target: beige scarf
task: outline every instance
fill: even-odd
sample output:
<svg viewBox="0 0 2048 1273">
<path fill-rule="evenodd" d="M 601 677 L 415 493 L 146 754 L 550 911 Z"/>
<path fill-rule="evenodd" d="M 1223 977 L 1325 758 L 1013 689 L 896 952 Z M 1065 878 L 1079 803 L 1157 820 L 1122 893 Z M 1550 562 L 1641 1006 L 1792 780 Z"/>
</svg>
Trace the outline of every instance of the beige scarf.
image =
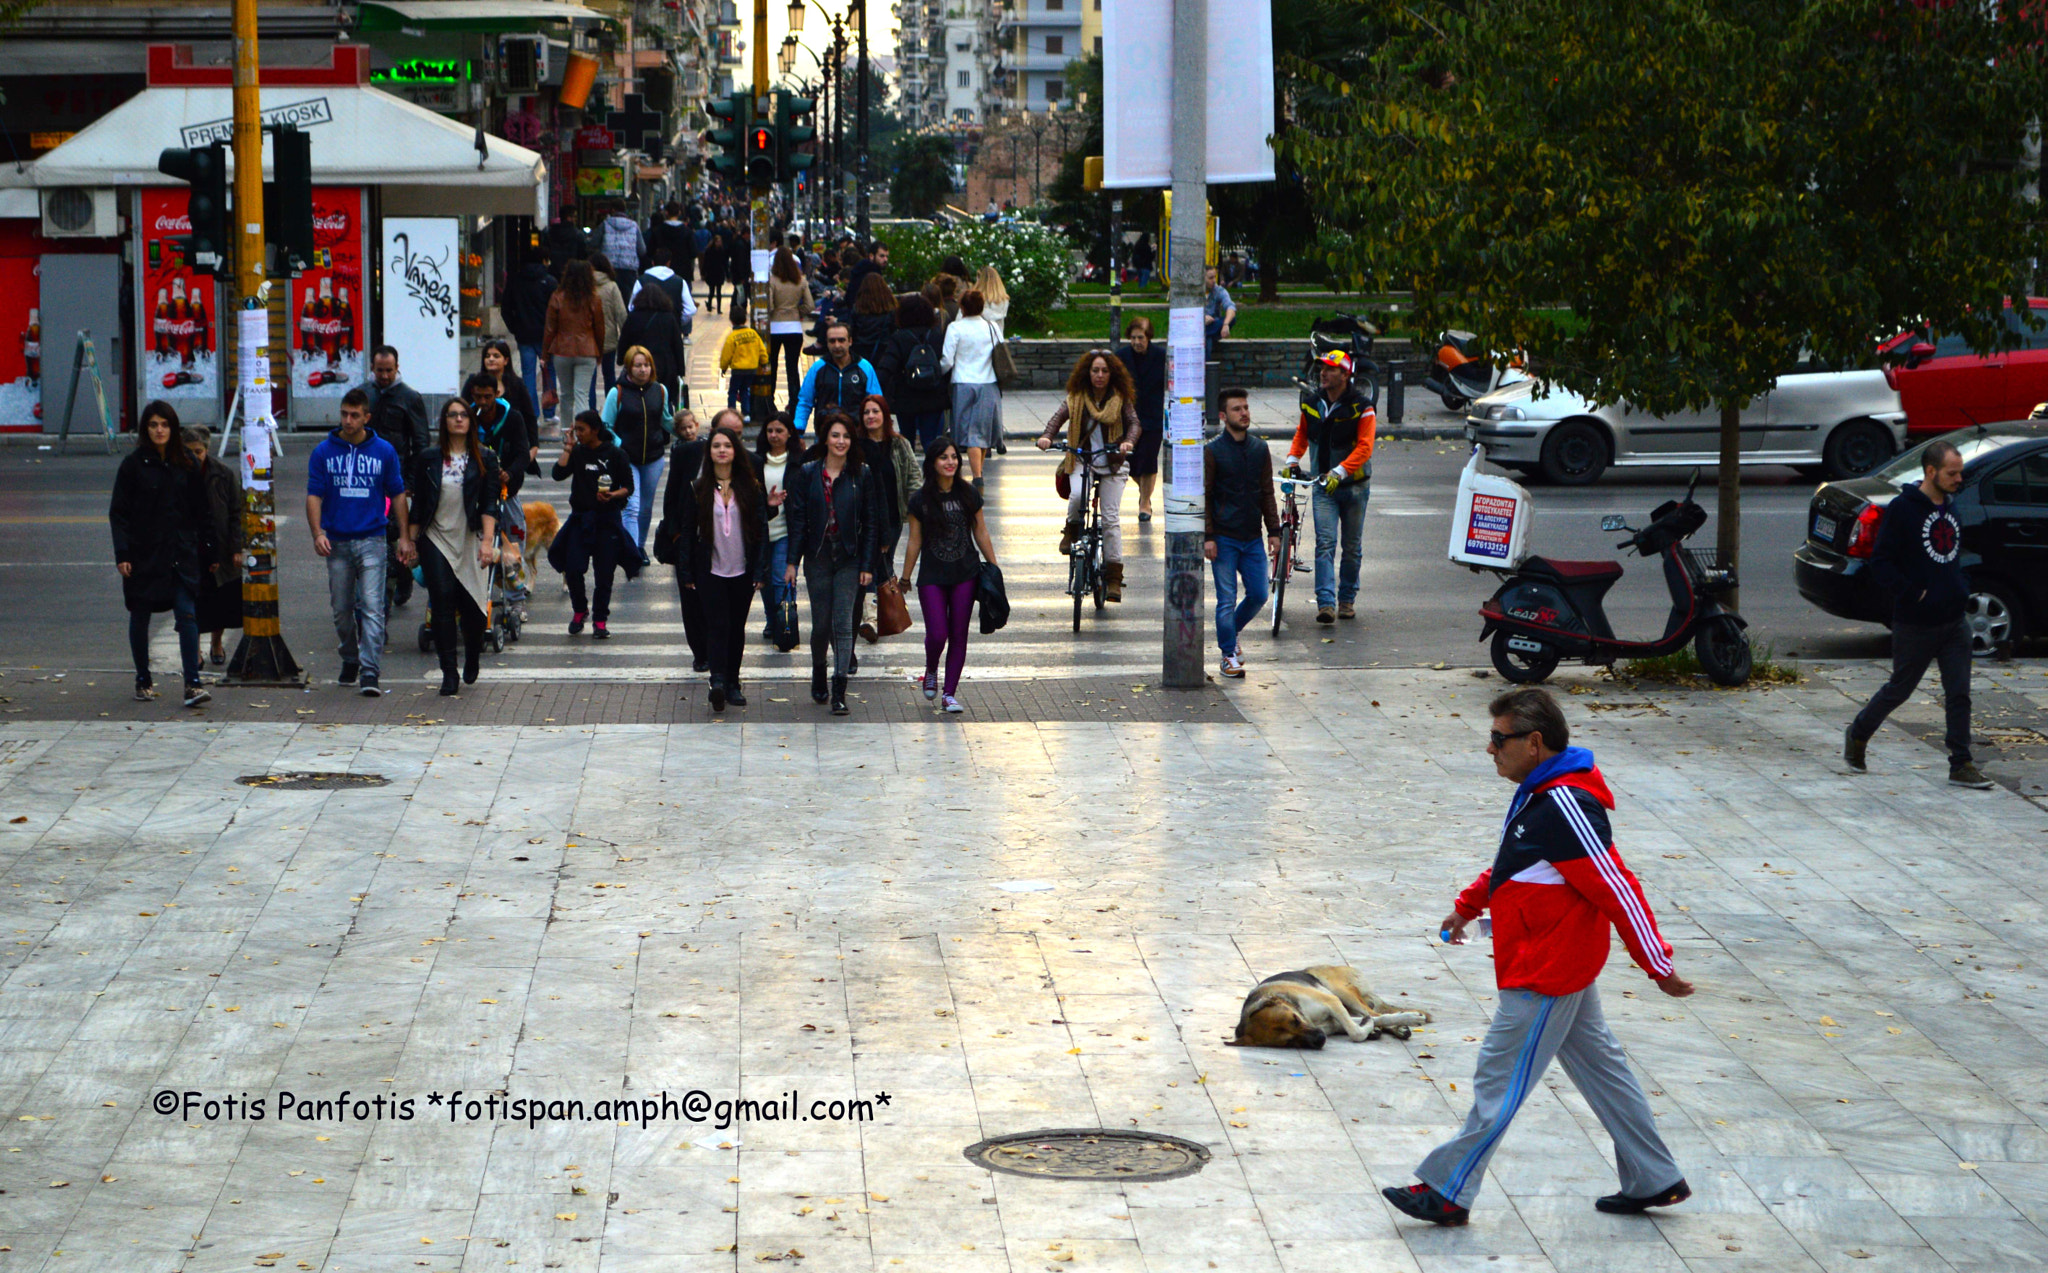
<svg viewBox="0 0 2048 1273">
<path fill-rule="evenodd" d="M 1102 450 L 1113 451 L 1122 439 L 1124 431 L 1124 402 L 1114 391 L 1098 406 L 1087 392 L 1068 396 L 1067 407 L 1069 412 L 1067 439 L 1071 449 L 1062 466 L 1062 472 L 1072 473 L 1078 462 L 1077 456 L 1084 444 L 1084 423 L 1090 417 L 1100 428 Z"/>
</svg>

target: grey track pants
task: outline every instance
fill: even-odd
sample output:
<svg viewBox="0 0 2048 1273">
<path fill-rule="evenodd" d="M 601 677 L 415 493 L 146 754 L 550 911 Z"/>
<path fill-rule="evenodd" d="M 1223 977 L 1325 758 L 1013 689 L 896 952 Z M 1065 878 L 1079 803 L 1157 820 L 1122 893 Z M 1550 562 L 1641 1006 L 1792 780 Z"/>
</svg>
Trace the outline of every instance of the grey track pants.
<svg viewBox="0 0 2048 1273">
<path fill-rule="evenodd" d="M 1417 1177 L 1460 1206 L 1469 1207 L 1479 1191 L 1486 1166 L 1514 1116 L 1555 1057 L 1614 1141 L 1621 1192 L 1630 1197 L 1646 1197 L 1674 1185 L 1683 1176 L 1657 1131 L 1646 1098 L 1605 1020 L 1595 984 L 1567 996 L 1546 996 L 1523 990 L 1504 990 L 1475 1068 L 1473 1105 L 1459 1134 L 1432 1151 L 1417 1170 Z"/>
</svg>

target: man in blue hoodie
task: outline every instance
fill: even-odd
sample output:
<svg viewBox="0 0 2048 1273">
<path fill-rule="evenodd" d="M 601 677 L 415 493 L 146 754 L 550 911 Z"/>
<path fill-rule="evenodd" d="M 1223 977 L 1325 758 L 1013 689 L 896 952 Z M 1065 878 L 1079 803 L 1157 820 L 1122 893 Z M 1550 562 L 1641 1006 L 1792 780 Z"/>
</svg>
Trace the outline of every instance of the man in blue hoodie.
<svg viewBox="0 0 2048 1273">
<path fill-rule="evenodd" d="M 369 431 L 370 405 L 368 394 L 359 387 L 350 389 L 340 401 L 341 425 L 311 453 L 305 511 L 316 554 L 327 560 L 332 613 L 340 645 L 341 685 L 360 684 L 363 696 L 381 696 L 378 674 L 385 634 L 386 526 L 392 515 L 400 527 L 407 527 L 407 500 L 399 457 L 391 443 Z M 396 544 L 399 563 L 409 566 L 416 556 L 410 536 L 403 534 Z"/>
<path fill-rule="evenodd" d="M 1949 783 L 1975 789 L 1990 789 L 1994 784 L 1974 765 L 1969 745 L 1970 719 L 1971 635 L 1964 615 L 1970 588 L 1960 562 L 1961 528 L 1952 500 L 1964 483 L 1964 463 L 1955 445 L 1938 439 L 1923 450 L 1923 479 L 1902 489 L 1884 511 L 1871 561 L 1871 572 L 1893 598 L 1893 674 L 1845 730 L 1844 761 L 1854 773 L 1865 773 L 1867 743 L 1888 716 L 1914 692 L 1931 662 L 1938 663 L 1946 716 L 1946 743 L 1950 756 Z"/>
</svg>

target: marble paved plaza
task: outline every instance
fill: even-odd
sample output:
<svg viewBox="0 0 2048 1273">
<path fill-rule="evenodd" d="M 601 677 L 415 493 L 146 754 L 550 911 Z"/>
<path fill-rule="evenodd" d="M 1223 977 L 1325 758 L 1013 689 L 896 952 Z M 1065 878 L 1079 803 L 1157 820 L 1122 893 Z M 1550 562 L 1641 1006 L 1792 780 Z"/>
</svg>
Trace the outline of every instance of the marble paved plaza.
<svg viewBox="0 0 2048 1273">
<path fill-rule="evenodd" d="M 1463 671 L 1268 672 L 1228 691 L 1234 718 L 1192 724 L 959 722 L 549 727 L 39 720 L 0 716 L 0 1271 L 405 1270 L 1129 1270 L 1994 1271 L 2048 1266 L 2048 1031 L 2040 1014 L 2048 811 L 2015 792 L 1949 789 L 1939 754 L 1898 728 L 1878 736 L 1868 777 L 1841 771 L 1837 742 L 1867 668 L 1793 688 L 1719 695 L 1564 678 L 1577 739 L 1595 747 L 1621 802 L 1615 829 L 1699 995 L 1667 1000 L 1617 952 L 1601 988 L 1695 1198 L 1655 1217 L 1605 1217 L 1590 1202 L 1614 1187 L 1605 1135 L 1557 1071 L 1537 1089 L 1492 1165 L 1469 1229 L 1435 1230 L 1397 1219 L 1378 1197 L 1459 1121 L 1494 992 L 1485 943 L 1445 949 L 1433 933 L 1454 891 L 1488 862 L 1506 789 L 1482 753 L 1491 680 Z M 1383 994 L 1436 1014 L 1414 1037 L 1285 1054 L 1224 1046 L 1244 990 L 1267 974 L 1318 962 L 1354 963 Z M 960 1153 L 983 1136 L 1058 1127 L 1140 1128 L 1200 1141 L 1214 1156 L 1198 1175 L 1157 1184 L 1048 1182 L 983 1170 Z M 448 1092 L 470 1100 L 814 1099 L 874 1101 L 863 1121 L 522 1120 L 448 1115 Z M 389 785 L 327 793 L 237 784 L 236 778 L 302 769 L 383 775 Z M 2037 703 L 2048 680 L 2023 667 L 2005 691 Z M 234 1118 L 227 1097 L 264 1101 L 264 1119 Z M 1901 719 L 1938 720 L 1923 697 Z"/>
</svg>

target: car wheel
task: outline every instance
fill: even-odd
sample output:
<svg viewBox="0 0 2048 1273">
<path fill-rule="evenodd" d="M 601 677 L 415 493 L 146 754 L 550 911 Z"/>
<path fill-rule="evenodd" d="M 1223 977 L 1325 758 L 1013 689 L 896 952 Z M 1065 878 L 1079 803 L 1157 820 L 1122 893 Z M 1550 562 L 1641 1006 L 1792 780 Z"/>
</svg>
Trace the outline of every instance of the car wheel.
<svg viewBox="0 0 2048 1273">
<path fill-rule="evenodd" d="M 1970 631 L 1972 655 L 1976 657 L 2004 656 L 2025 636 L 2018 594 L 2001 580 L 1985 578 L 1971 580 L 1971 591 L 1966 603 L 1965 619 Z"/>
<path fill-rule="evenodd" d="M 1896 450 L 1892 433 L 1876 421 L 1864 419 L 1845 422 L 1830 433 L 1823 450 L 1825 474 L 1830 480 L 1840 480 L 1861 476 L 1874 470 L 1892 457 Z"/>
<path fill-rule="evenodd" d="M 1586 485 L 1597 480 L 1611 460 L 1608 440 L 1599 428 L 1583 419 L 1563 422 L 1551 429 L 1543 444 L 1541 455 L 1541 469 L 1546 479 L 1561 485 Z"/>
</svg>

